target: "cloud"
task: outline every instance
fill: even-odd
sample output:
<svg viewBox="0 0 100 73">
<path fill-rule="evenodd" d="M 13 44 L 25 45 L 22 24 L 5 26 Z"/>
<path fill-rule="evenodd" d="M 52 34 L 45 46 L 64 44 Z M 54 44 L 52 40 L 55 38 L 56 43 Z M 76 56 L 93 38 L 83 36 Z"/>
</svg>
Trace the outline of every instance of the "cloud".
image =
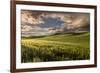
<svg viewBox="0 0 100 73">
<path fill-rule="evenodd" d="M 32 11 L 28 11 L 22 10 L 21 15 L 21 21 L 22 25 L 28 24 L 32 25 L 36 25 L 42 23 L 44 22 L 39 18 L 39 15 L 35 16 L 35 15 Z"/>
<path fill-rule="evenodd" d="M 72 23 L 75 29 L 76 28 L 77 28 L 89 25 L 90 21 L 89 23 L 90 20 L 89 15 L 85 14 L 79 14 L 73 21 Z"/>
<path fill-rule="evenodd" d="M 90 23 L 90 17 L 89 13 L 81 13 L 67 12 L 61 13 L 63 12 L 52 12 L 38 11 L 26 10 L 22 10 L 21 13 L 21 24 L 22 32 L 25 36 L 25 34 L 37 36 L 38 35 L 47 35 L 52 34 L 58 32 L 66 32 L 72 30 L 77 30 L 82 29 L 80 30 L 85 30 L 89 29 Z"/>
<path fill-rule="evenodd" d="M 34 29 L 30 26 L 26 25 L 24 25 L 22 29 L 22 32 L 26 32 L 32 30 L 30 29 Z"/>
<path fill-rule="evenodd" d="M 67 28 L 69 24 L 69 28 L 71 25 L 72 28 L 76 28 L 84 26 L 88 24 L 89 24 L 90 18 L 89 17 L 89 13 L 45 13 L 47 14 L 42 14 L 41 16 L 46 18 L 47 19 L 51 17 L 52 18 L 60 18 L 63 22 L 64 20 L 64 25 L 66 26 L 67 24 Z"/>
<path fill-rule="evenodd" d="M 49 35 L 53 33 L 54 33 L 56 32 L 51 32 L 50 33 L 49 28 L 41 28 L 37 26 L 33 26 L 35 27 L 32 27 L 32 29 L 28 29 L 28 31 L 26 27 L 26 29 L 23 30 L 25 31 L 22 31 L 22 36 L 38 36 Z"/>
</svg>

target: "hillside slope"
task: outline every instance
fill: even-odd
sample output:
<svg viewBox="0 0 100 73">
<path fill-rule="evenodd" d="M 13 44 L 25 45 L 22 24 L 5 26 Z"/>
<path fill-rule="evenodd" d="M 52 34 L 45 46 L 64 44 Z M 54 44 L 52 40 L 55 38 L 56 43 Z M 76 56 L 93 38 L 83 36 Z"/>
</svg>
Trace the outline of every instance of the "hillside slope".
<svg viewBox="0 0 100 73">
<path fill-rule="evenodd" d="M 22 47 L 21 51 L 22 49 L 21 53 L 22 55 L 21 54 L 22 58 L 22 62 L 37 62 L 52 61 L 60 61 L 75 60 L 82 60 L 89 59 L 89 51 L 90 47 L 89 44 L 90 46 L 89 39 L 89 33 L 67 33 L 65 34 L 60 34 L 48 36 L 39 38 L 22 38 L 22 46 L 20 47 Z"/>
</svg>

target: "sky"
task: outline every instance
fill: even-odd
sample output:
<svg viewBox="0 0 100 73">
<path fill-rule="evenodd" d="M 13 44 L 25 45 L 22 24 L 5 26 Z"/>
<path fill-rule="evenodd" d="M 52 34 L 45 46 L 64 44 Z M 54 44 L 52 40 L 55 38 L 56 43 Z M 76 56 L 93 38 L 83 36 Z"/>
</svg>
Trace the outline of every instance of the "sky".
<svg viewBox="0 0 100 73">
<path fill-rule="evenodd" d="M 48 11 L 42 11 L 26 10 L 21 10 L 21 28 L 22 36 L 35 36 L 48 35 L 60 32 L 61 33 L 73 31 L 89 31 L 90 25 L 90 14 L 88 13 L 83 13 L 67 12 L 56 12 L 50 11 L 52 12 Z"/>
</svg>

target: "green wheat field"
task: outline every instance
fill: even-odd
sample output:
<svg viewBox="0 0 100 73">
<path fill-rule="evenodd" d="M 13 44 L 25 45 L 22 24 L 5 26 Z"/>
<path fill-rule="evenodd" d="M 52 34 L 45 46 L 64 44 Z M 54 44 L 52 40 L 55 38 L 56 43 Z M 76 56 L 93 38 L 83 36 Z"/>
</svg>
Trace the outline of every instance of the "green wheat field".
<svg viewBox="0 0 100 73">
<path fill-rule="evenodd" d="M 68 33 L 58 34 L 46 36 L 32 37 L 22 37 L 21 44 L 21 61 L 22 63 L 33 62 L 41 62 L 56 61 L 62 61 L 77 60 L 86 60 L 90 58 L 90 45 L 89 47 L 90 43 L 90 33 L 88 32 L 84 32 L 86 33 Z"/>
</svg>

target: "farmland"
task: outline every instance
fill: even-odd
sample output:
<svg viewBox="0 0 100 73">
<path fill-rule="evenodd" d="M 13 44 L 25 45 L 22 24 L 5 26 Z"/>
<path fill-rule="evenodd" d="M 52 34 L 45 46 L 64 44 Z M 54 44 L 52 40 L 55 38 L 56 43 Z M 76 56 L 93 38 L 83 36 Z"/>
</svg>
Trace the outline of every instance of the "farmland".
<svg viewBox="0 0 100 73">
<path fill-rule="evenodd" d="M 56 61 L 62 61 L 77 60 L 86 60 L 90 58 L 90 54 L 89 56 L 90 50 L 89 51 L 90 47 L 90 44 L 89 39 L 90 41 L 90 36 L 89 32 L 85 32 L 87 33 L 72 33 L 58 34 L 46 36 L 40 37 L 22 37 L 21 44 L 21 62 L 27 63 L 28 62 L 41 62 Z"/>
</svg>

